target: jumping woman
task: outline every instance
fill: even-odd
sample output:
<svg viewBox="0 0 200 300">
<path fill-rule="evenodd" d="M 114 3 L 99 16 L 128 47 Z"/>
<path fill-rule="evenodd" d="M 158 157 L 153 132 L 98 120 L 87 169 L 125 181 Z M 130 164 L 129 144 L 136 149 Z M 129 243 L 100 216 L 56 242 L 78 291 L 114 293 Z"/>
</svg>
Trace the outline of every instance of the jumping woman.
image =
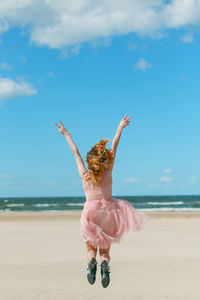
<svg viewBox="0 0 200 300">
<path fill-rule="evenodd" d="M 130 118 L 127 114 L 121 121 L 118 127 L 110 149 L 106 149 L 106 144 L 109 140 L 102 139 L 90 149 L 86 157 L 88 169 L 85 166 L 77 147 L 73 141 L 68 131 L 59 120 L 60 124 L 54 123 L 58 127 L 58 131 L 64 135 L 75 157 L 79 173 L 81 177 L 86 198 L 80 220 L 80 225 L 81 233 L 86 244 L 88 261 L 87 278 L 90 284 L 94 284 L 96 279 L 97 262 L 96 258 L 98 249 L 101 260 L 100 268 L 101 274 L 101 285 L 105 288 L 110 284 L 110 265 L 109 267 L 110 258 L 109 252 L 112 243 L 119 243 L 122 237 L 128 234 L 128 233 L 140 230 L 144 222 L 149 217 L 141 211 L 137 210 L 126 200 L 116 198 L 112 198 L 112 173 L 118 144 L 123 130 L 130 122 Z"/>
</svg>

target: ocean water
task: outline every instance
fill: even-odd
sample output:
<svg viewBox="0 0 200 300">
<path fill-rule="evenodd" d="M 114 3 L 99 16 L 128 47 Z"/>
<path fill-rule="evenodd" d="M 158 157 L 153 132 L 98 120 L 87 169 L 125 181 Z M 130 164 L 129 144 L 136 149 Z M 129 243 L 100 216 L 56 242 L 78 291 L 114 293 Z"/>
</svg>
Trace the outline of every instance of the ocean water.
<svg viewBox="0 0 200 300">
<path fill-rule="evenodd" d="M 0 198 L 0 212 L 9 211 L 49 211 L 78 210 L 82 210 L 85 201 L 85 197 L 45 197 L 13 198 L 15 197 L 9 198 Z M 112 196 L 114 197 L 127 200 L 137 209 L 143 210 L 162 211 L 185 211 L 200 210 L 200 195 L 196 196 Z"/>
</svg>

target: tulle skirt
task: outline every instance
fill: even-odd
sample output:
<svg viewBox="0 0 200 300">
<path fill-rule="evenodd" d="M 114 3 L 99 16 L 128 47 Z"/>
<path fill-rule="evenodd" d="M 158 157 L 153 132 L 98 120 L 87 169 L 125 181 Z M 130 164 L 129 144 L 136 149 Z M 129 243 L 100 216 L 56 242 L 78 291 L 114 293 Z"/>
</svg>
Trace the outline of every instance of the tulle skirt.
<svg viewBox="0 0 200 300">
<path fill-rule="evenodd" d="M 141 211 L 134 208 L 128 201 L 121 199 L 115 198 L 111 198 L 109 201 L 104 199 L 100 200 L 86 201 L 81 215 L 80 223 L 81 233 L 83 237 L 84 241 L 88 241 L 92 246 L 101 248 L 106 249 L 110 247 L 111 243 L 119 243 L 123 237 L 127 237 L 129 233 L 137 231 L 141 229 L 143 224 L 150 217 Z"/>
</svg>

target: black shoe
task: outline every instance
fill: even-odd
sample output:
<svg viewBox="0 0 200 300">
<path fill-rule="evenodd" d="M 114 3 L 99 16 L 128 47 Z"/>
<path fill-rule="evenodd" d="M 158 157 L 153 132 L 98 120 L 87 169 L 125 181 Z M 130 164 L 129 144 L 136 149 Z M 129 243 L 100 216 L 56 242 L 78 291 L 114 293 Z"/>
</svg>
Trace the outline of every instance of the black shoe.
<svg viewBox="0 0 200 300">
<path fill-rule="evenodd" d="M 97 262 L 95 258 L 91 258 L 90 262 L 89 260 L 87 271 L 88 269 L 87 276 L 88 281 L 90 284 L 94 284 L 96 279 L 96 278 Z"/>
<path fill-rule="evenodd" d="M 110 281 L 110 277 L 109 272 L 110 274 L 110 268 L 107 261 L 105 260 L 103 260 L 100 266 L 101 266 L 101 282 L 103 287 L 105 288 L 109 285 Z"/>
</svg>

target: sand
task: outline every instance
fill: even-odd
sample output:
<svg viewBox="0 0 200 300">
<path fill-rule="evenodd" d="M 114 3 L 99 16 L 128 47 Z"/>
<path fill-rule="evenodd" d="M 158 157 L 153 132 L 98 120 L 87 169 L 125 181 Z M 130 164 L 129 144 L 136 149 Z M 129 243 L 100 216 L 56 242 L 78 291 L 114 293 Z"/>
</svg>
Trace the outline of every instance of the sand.
<svg viewBox="0 0 200 300">
<path fill-rule="evenodd" d="M 92 299 L 149 300 L 163 300 L 167 299 L 176 300 L 200 300 L 200 212 L 146 212 L 150 217 L 141 231 L 135 233 L 127 239 L 123 240 L 120 244 L 113 244 L 111 248 L 111 260 L 110 264 L 111 272 L 111 282 L 108 288 L 102 288 L 100 280 L 100 270 L 98 266 L 96 283 L 92 286 L 87 282 L 86 275 L 87 261 L 86 248 L 81 236 L 79 224 L 80 212 L 39 212 L 35 213 L 23 212 L 5 212 L 0 214 L 0 300 L 7 300 L 40 300 L 88 300 Z M 100 261 L 98 256 L 98 265 Z"/>
</svg>

